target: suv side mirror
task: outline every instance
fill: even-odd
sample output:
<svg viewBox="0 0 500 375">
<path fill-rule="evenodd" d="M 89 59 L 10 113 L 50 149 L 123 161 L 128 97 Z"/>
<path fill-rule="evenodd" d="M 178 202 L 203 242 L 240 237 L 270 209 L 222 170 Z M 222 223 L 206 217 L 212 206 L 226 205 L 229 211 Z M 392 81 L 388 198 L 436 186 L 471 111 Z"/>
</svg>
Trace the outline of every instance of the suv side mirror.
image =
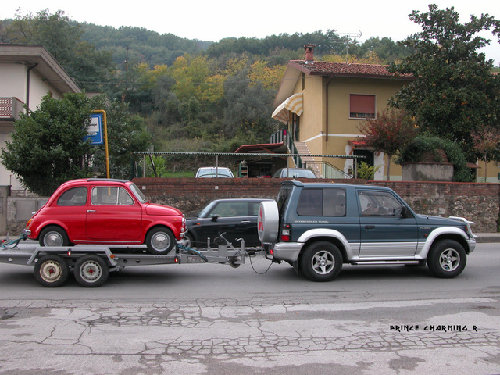
<svg viewBox="0 0 500 375">
<path fill-rule="evenodd" d="M 409 207 L 403 206 L 401 212 L 401 218 L 411 218 L 412 216 L 411 211 L 407 208 Z"/>
<path fill-rule="evenodd" d="M 216 222 L 219 216 L 217 215 L 213 215 L 212 214 L 211 219 L 212 222 Z"/>
<path fill-rule="evenodd" d="M 395 209 L 394 210 L 394 216 L 397 217 L 404 218 L 408 218 L 412 217 L 410 210 L 405 206 L 402 206 Z"/>
</svg>

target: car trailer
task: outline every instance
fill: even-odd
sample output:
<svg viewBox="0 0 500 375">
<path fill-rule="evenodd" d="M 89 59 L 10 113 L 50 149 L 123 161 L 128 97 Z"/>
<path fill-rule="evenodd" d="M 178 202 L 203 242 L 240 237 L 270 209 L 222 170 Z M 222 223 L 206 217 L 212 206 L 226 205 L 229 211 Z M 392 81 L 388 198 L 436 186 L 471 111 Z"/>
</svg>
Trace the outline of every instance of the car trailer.
<svg viewBox="0 0 500 375">
<path fill-rule="evenodd" d="M 57 287 L 65 284 L 71 271 L 79 285 L 86 287 L 97 287 L 103 285 L 108 278 L 110 272 L 133 266 L 194 263 L 212 263 L 227 264 L 235 268 L 245 263 L 245 259 L 248 254 L 245 248 L 245 241 L 241 239 L 239 248 L 235 248 L 229 243 L 211 249 L 209 241 L 206 249 L 195 249 L 187 247 L 180 243 L 166 255 L 156 255 L 145 253 L 146 247 L 142 245 L 125 246 L 121 245 L 81 245 L 54 247 L 50 247 L 28 244 L 18 247 L 19 240 L 13 241 L 14 245 L 1 245 L 0 250 L 0 262 L 30 266 L 34 266 L 34 278 L 44 287 Z"/>
</svg>

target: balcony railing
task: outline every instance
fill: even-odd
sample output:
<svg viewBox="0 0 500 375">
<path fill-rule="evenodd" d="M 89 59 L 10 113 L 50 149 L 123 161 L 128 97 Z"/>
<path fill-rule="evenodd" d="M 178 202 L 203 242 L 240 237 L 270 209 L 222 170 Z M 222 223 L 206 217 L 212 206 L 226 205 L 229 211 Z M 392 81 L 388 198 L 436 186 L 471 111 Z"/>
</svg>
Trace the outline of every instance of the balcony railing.
<svg viewBox="0 0 500 375">
<path fill-rule="evenodd" d="M 18 99 L 14 97 L 0 97 L 0 120 L 11 120 L 13 121 L 19 119 L 20 114 L 23 110 L 24 103 Z"/>
<path fill-rule="evenodd" d="M 273 144 L 284 142 L 287 137 L 287 131 L 286 129 L 282 129 L 273 134 L 270 138 L 270 143 Z"/>
</svg>

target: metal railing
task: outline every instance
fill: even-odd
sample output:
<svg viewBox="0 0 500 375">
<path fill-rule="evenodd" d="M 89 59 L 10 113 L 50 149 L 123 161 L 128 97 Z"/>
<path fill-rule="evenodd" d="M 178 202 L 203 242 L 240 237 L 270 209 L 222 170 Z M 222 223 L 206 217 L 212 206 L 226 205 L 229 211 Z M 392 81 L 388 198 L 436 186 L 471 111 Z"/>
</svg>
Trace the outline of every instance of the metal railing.
<svg viewBox="0 0 500 375">
<path fill-rule="evenodd" d="M 294 155 L 290 155 L 294 161 L 297 168 L 302 168 L 304 164 L 293 141 L 292 137 L 288 136 L 288 132 L 286 129 L 282 129 L 271 135 L 270 139 L 270 143 L 274 144 L 283 142 L 287 147 L 289 153 Z"/>
<path fill-rule="evenodd" d="M 311 161 L 307 162 L 307 167 L 309 167 L 312 165 L 317 166 L 320 171 L 322 178 L 331 179 L 349 179 L 353 178 L 353 176 L 334 166 L 327 162 L 321 161 Z"/>
<path fill-rule="evenodd" d="M 282 129 L 271 135 L 270 139 L 270 143 L 273 144 L 279 143 L 283 142 L 284 143 L 287 137 L 287 131 L 286 129 Z"/>
<path fill-rule="evenodd" d="M 20 114 L 23 110 L 24 103 L 18 99 L 14 97 L 0 97 L 0 119 L 15 120 L 19 119 Z"/>
<path fill-rule="evenodd" d="M 303 162 L 301 157 L 298 153 L 298 151 L 291 137 L 287 137 L 287 147 L 289 151 L 293 156 L 292 157 L 297 168 L 302 168 L 303 166 Z"/>
</svg>

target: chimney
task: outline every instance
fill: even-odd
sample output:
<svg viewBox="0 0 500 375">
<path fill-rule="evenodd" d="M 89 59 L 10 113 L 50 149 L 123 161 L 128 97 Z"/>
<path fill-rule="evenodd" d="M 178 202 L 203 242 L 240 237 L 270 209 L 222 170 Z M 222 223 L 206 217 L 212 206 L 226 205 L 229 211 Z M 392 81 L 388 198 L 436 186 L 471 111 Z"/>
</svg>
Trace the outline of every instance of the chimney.
<svg viewBox="0 0 500 375">
<path fill-rule="evenodd" d="M 305 53 L 305 63 L 308 64 L 313 64 L 314 61 L 313 50 L 316 45 L 310 44 L 306 44 L 308 45 L 304 45 Z"/>
</svg>

